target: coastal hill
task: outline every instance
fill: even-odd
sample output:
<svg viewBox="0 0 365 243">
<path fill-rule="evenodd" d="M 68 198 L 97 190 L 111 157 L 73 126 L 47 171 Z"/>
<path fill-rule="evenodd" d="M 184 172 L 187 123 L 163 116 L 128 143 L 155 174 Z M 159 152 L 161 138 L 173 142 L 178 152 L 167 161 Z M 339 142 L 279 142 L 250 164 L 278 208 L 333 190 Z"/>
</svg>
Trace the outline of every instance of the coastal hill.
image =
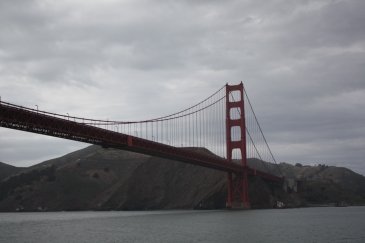
<svg viewBox="0 0 365 243">
<path fill-rule="evenodd" d="M 21 171 L 24 168 L 18 167 L 17 167 L 0 162 L 0 181 L 11 175 Z"/>
<path fill-rule="evenodd" d="M 107 149 L 93 145 L 81 150 L 26 168 L 19 168 L 0 163 L 0 211 L 48 211 L 71 210 L 141 210 L 164 209 L 216 209 L 225 207 L 226 189 L 226 173 L 220 171 L 126 151 L 111 149 Z M 344 168 L 323 165 L 315 166 L 293 165 L 281 163 L 277 172 L 283 174 L 287 179 L 289 185 L 284 191 L 282 184 L 273 184 L 256 177 L 249 177 L 249 194 L 252 208 L 273 208 L 280 202 L 289 207 L 308 206 L 322 204 L 336 204 L 340 202 L 352 205 L 365 204 L 365 177 Z M 274 169 L 274 165 L 255 159 L 249 159 L 249 165 L 256 168 L 267 167 Z M 206 153 L 212 153 L 204 148 L 184 148 Z"/>
</svg>

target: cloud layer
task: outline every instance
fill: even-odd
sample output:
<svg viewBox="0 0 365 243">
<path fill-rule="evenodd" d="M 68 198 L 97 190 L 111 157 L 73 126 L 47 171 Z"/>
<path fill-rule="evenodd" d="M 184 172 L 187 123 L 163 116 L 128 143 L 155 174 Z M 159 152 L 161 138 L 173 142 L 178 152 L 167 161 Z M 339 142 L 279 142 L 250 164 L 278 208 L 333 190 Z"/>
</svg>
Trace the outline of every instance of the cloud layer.
<svg viewBox="0 0 365 243">
<path fill-rule="evenodd" d="M 323 163 L 349 167 L 365 175 L 365 79 L 365 13 L 365 2 L 361 0 L 343 1 L 335 0 L 299 1 L 266 0 L 265 5 L 257 1 L 89 1 L 5 0 L 0 2 L 0 94 L 3 100 L 31 107 L 38 105 L 40 109 L 89 117 L 128 120 L 142 119 L 168 114 L 197 102 L 214 92 L 227 82 L 236 83 L 243 80 L 262 126 L 274 153 L 279 161 L 310 163 Z M 78 143 L 2 129 L 0 131 L 0 161 L 20 165 L 28 165 L 86 146 Z"/>
</svg>

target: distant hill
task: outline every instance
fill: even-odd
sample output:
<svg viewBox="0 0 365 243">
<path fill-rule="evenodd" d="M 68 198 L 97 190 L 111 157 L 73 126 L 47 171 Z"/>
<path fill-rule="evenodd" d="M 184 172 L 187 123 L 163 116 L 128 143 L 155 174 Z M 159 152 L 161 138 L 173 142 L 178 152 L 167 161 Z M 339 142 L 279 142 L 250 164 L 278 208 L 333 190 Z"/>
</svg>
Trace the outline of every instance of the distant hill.
<svg viewBox="0 0 365 243">
<path fill-rule="evenodd" d="M 9 176 L 18 172 L 22 170 L 24 168 L 12 166 L 4 163 L 0 162 L 0 181 Z"/>
<path fill-rule="evenodd" d="M 189 209 L 198 208 L 207 209 L 224 208 L 226 195 L 226 173 L 220 171 L 121 150 L 111 149 L 105 149 L 98 146 L 91 146 L 84 149 L 71 153 L 59 158 L 46 161 L 20 171 L 16 169 L 0 179 L 0 211 L 9 211 L 22 210 L 27 211 L 48 210 L 52 211 L 63 210 L 133 210 L 156 209 Z M 250 178 L 249 187 L 250 200 L 253 208 L 272 208 L 278 200 L 291 207 L 345 201 L 351 204 L 365 204 L 365 178 L 345 168 L 322 166 L 312 167 L 291 165 L 282 163 L 279 166 L 283 174 L 298 181 L 298 192 L 285 192 L 280 185 L 274 185 L 267 183 L 256 177 Z M 257 168 L 277 168 L 277 166 L 254 159 L 249 159 L 250 166 Z M 214 155 L 204 148 L 194 148 L 195 151 Z M 5 169 L 7 165 L 1 164 Z"/>
<path fill-rule="evenodd" d="M 288 178 L 295 178 L 298 182 L 298 194 L 302 200 L 310 204 L 326 204 L 336 202 L 346 202 L 350 204 L 365 204 L 365 177 L 346 168 L 325 165 L 311 166 L 305 166 L 298 164 L 295 166 L 285 163 L 281 163 L 280 166 L 282 173 Z"/>
<path fill-rule="evenodd" d="M 5 211 L 18 209 L 31 211 L 40 209 L 55 210 L 67 210 L 148 209 L 173 208 L 194 208 L 217 191 L 221 191 L 225 184 L 225 174 L 219 171 L 158 158 L 126 151 L 111 149 L 106 149 L 96 146 L 91 146 L 86 148 L 53 160 L 47 161 L 29 168 L 24 172 L 2 181 L 0 185 L 0 210 Z"/>
</svg>

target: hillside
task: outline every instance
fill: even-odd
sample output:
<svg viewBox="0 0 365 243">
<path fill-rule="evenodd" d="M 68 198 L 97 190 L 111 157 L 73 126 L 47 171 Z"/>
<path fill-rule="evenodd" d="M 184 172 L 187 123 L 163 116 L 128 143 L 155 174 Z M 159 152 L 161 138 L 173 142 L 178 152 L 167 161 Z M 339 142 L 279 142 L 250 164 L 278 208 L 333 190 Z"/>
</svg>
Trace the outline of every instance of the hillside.
<svg viewBox="0 0 365 243">
<path fill-rule="evenodd" d="M 126 151 L 111 149 L 105 149 L 98 146 L 91 146 L 56 159 L 49 160 L 21 171 L 14 171 L 14 175 L 0 181 L 0 211 L 11 211 L 22 210 L 26 211 L 45 210 L 53 211 L 64 210 L 130 210 L 161 209 L 224 208 L 226 195 L 226 173 L 201 167 Z M 365 177 L 343 168 L 321 166 L 311 167 L 304 166 L 300 167 L 282 163 L 280 167 L 285 176 L 295 178 L 298 182 L 298 192 L 283 192 L 281 185 L 271 185 L 255 177 L 250 178 L 249 191 L 252 208 L 272 208 L 279 200 L 291 207 L 314 204 L 333 203 L 340 201 L 359 204 L 365 203 Z M 252 158 L 249 162 L 251 167 L 261 168 L 268 167 L 275 168 L 275 166 Z M 199 148 L 194 150 L 204 153 L 210 153 L 207 149 Z"/>
<path fill-rule="evenodd" d="M 16 175 L 0 183 L 0 211 L 20 209 L 29 210 L 45 209 L 50 210 L 77 210 L 92 209 L 96 210 L 113 209 L 146 209 L 169 208 L 193 208 L 215 191 L 220 191 L 224 184 L 225 173 L 204 168 L 125 151 L 106 149 L 96 146 L 92 146 L 67 155 L 57 159 L 50 160 L 34 166 L 23 173 Z"/>
<path fill-rule="evenodd" d="M 22 170 L 23 168 L 13 166 L 0 162 L 0 181 L 9 176 L 18 172 Z"/>
<path fill-rule="evenodd" d="M 308 204 L 328 204 L 341 202 L 345 202 L 351 204 L 365 204 L 365 177 L 346 168 L 325 165 L 311 166 L 303 166 L 299 164 L 295 166 L 285 163 L 281 163 L 280 167 L 282 171 L 287 178 L 295 178 L 298 182 L 298 195 L 302 200 Z"/>
</svg>

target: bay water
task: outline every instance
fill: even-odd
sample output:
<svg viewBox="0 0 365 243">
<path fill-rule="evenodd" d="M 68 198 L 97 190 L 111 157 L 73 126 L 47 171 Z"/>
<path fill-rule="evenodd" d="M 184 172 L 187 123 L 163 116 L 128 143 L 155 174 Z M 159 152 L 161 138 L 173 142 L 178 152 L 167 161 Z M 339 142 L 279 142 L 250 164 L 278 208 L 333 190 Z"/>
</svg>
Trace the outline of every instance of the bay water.
<svg viewBox="0 0 365 243">
<path fill-rule="evenodd" d="M 215 210 L 199 211 L 195 210 L 159 211 L 119 211 L 97 212 L 47 212 L 25 213 L 0 213 L 0 242 L 147 242 L 358 242 L 365 243 L 365 207 L 318 207 L 316 208 L 281 209 L 255 210 Z"/>
</svg>

